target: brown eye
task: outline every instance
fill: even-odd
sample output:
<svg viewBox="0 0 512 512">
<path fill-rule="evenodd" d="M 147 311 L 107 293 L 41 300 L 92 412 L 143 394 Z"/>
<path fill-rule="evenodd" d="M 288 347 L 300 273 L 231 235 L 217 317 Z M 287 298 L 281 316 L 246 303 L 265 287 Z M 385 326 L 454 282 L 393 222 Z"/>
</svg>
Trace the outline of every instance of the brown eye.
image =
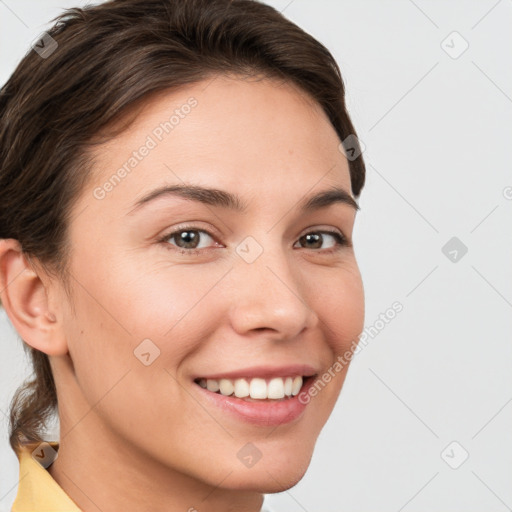
<svg viewBox="0 0 512 512">
<path fill-rule="evenodd" d="M 299 242 L 307 249 L 322 249 L 322 246 L 327 239 L 328 242 L 329 238 L 334 239 L 335 243 L 330 246 L 325 248 L 326 252 L 331 252 L 336 250 L 341 247 L 348 245 L 347 241 L 345 237 L 339 233 L 334 231 L 314 231 L 306 234 L 299 238 Z"/>
<path fill-rule="evenodd" d="M 208 246 L 208 239 L 214 241 L 213 235 L 202 229 L 190 227 L 188 228 L 181 228 L 165 235 L 158 241 L 165 244 L 168 249 L 175 250 L 184 254 L 197 254 L 212 247 L 211 242 Z"/>
<path fill-rule="evenodd" d="M 180 231 L 170 237 L 175 239 L 177 243 L 178 247 L 188 249 L 186 248 L 191 248 L 195 249 L 198 245 L 201 237 L 198 230 L 186 230 L 184 231 Z"/>
</svg>

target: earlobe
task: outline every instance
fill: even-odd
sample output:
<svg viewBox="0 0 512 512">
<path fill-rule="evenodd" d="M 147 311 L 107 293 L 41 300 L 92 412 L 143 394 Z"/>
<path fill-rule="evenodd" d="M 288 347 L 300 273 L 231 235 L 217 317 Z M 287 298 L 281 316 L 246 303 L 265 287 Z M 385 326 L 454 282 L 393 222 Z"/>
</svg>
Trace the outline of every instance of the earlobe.
<svg viewBox="0 0 512 512">
<path fill-rule="evenodd" d="M 67 346 L 62 328 L 62 322 L 58 321 L 56 314 L 51 310 L 48 299 L 48 293 L 43 281 L 23 253 L 19 242 L 14 239 L 0 239 L 0 295 L 3 306 L 12 324 L 24 342 L 36 349 L 49 355 L 62 355 L 68 352 Z"/>
</svg>

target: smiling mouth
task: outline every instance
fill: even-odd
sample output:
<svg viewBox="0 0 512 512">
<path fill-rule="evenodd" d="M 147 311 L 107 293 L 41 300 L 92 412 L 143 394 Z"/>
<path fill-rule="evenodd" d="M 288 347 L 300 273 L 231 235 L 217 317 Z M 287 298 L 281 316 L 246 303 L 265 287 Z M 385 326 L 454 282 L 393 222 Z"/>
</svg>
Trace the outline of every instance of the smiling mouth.
<svg viewBox="0 0 512 512">
<path fill-rule="evenodd" d="M 297 396 L 304 387 L 312 380 L 316 377 L 316 374 L 309 376 L 290 375 L 286 377 L 262 378 L 213 379 L 198 378 L 194 379 L 194 383 L 206 390 L 223 396 L 250 402 L 276 402 L 290 400 Z"/>
</svg>

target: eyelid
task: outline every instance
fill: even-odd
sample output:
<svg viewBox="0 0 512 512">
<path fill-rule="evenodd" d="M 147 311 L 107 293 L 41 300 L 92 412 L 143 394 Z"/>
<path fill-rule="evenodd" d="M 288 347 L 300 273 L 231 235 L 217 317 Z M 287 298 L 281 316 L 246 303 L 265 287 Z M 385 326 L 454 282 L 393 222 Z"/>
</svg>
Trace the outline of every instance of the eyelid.
<svg viewBox="0 0 512 512">
<path fill-rule="evenodd" d="M 165 232 L 161 235 L 160 240 L 169 238 L 171 235 L 176 234 L 182 231 L 186 231 L 186 230 L 203 232 L 209 235 L 211 238 L 216 239 L 221 236 L 216 230 L 209 227 L 208 228 L 202 227 L 198 224 L 192 224 L 184 223 L 173 227 L 173 228 Z M 200 222 L 198 221 L 189 221 L 192 222 Z"/>
</svg>

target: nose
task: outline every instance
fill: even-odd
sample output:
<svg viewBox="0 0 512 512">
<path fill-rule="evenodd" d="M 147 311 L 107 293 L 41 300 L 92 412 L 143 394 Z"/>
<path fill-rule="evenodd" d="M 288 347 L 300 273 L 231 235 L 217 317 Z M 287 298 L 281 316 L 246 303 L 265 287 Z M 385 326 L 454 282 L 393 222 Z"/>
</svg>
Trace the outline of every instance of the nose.
<svg viewBox="0 0 512 512">
<path fill-rule="evenodd" d="M 307 284 L 300 270 L 297 266 L 292 267 L 283 251 L 275 250 L 272 254 L 268 251 L 264 251 L 254 262 L 248 263 L 242 259 L 235 263 L 235 267 L 231 273 L 232 284 L 231 305 L 229 316 L 232 328 L 241 335 L 246 335 L 252 331 L 265 332 L 265 335 L 277 339 L 292 339 L 308 328 L 314 328 L 319 320 L 317 314 L 308 303 Z"/>
</svg>

